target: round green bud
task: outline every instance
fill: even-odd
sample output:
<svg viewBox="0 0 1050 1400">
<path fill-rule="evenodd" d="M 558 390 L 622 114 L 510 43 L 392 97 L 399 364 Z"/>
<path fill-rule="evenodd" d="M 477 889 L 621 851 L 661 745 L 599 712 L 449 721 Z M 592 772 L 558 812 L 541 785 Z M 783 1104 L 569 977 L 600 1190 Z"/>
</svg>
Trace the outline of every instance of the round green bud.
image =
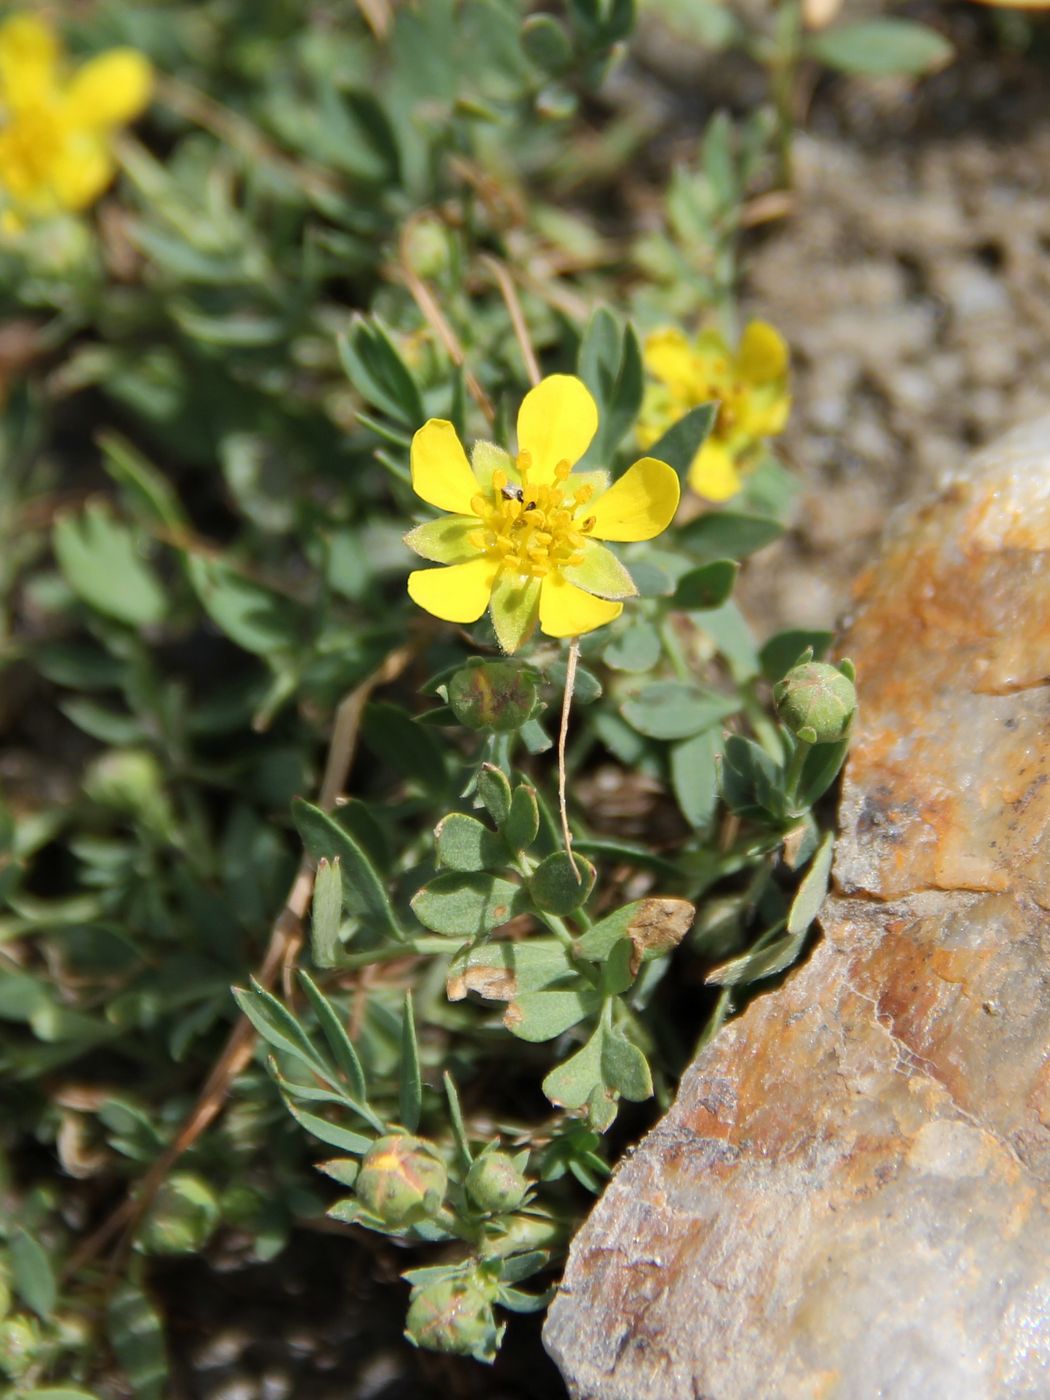
<svg viewBox="0 0 1050 1400">
<path fill-rule="evenodd" d="M 393 1226 L 409 1224 L 435 1212 L 441 1206 L 447 1187 L 447 1170 L 429 1145 L 419 1138 L 406 1135 L 390 1135 L 377 1140 L 363 1158 L 356 1184 L 356 1193 L 361 1203 L 384 1223 Z"/>
<path fill-rule="evenodd" d="M 190 1173 L 176 1173 L 169 1178 L 159 1190 L 139 1236 L 138 1245 L 146 1254 L 173 1255 L 197 1253 L 203 1248 L 219 1223 L 220 1213 L 219 1201 L 209 1185 L 202 1178 Z"/>
<path fill-rule="evenodd" d="M 471 1356 L 480 1361 L 492 1361 L 498 1346 L 502 1330 L 496 1324 L 490 1299 L 472 1280 L 464 1278 L 435 1280 L 415 1292 L 407 1314 L 405 1335 L 414 1345 L 434 1351 Z"/>
<path fill-rule="evenodd" d="M 466 1191 L 473 1202 L 480 1210 L 493 1213 L 504 1213 L 515 1210 L 521 1203 L 528 1188 L 528 1182 L 509 1155 L 501 1152 L 488 1152 L 478 1157 L 471 1166 L 465 1180 Z"/>
<path fill-rule="evenodd" d="M 15 1382 L 26 1373 L 35 1362 L 41 1339 L 36 1322 L 27 1316 L 19 1314 L 11 1317 L 0 1324 L 0 1373 Z"/>
<path fill-rule="evenodd" d="M 773 686 L 773 694 L 779 718 L 796 737 L 809 744 L 837 742 L 847 735 L 857 704 L 855 688 L 851 677 L 829 663 L 810 661 L 795 667 Z"/>
<path fill-rule="evenodd" d="M 422 278 L 431 279 L 439 277 L 450 265 L 450 235 L 444 224 L 434 216 L 426 216 L 413 222 L 405 234 L 405 256 L 409 266 Z"/>
<path fill-rule="evenodd" d="M 164 774 L 158 761 L 148 749 L 112 749 L 96 758 L 86 770 L 83 781 L 84 792 L 94 802 L 137 817 L 148 826 L 158 829 L 170 828 L 172 820 L 170 805 L 164 789 Z"/>
<path fill-rule="evenodd" d="M 449 703 L 458 720 L 469 729 L 508 732 L 521 728 L 531 716 L 536 706 L 537 690 L 535 678 L 529 671 L 508 662 L 489 662 L 465 667 L 455 673 L 448 686 Z"/>
</svg>

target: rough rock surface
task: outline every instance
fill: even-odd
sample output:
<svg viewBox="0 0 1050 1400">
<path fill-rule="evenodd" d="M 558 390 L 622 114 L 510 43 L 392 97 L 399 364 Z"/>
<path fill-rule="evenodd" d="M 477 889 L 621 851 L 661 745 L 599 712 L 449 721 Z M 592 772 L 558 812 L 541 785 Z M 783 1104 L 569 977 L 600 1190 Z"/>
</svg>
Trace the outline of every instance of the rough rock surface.
<svg viewBox="0 0 1050 1400">
<path fill-rule="evenodd" d="M 976 458 L 910 520 L 858 586 L 858 603 L 844 648 L 858 662 L 862 711 L 845 783 L 834 899 L 823 913 L 824 936 L 807 964 L 728 1027 L 688 1070 L 673 1109 L 621 1169 L 578 1238 L 544 1338 L 578 1400 L 763 1400 L 870 1400 L 1017 1400 L 1050 1395 L 1050 911 L 1050 419 L 1043 419 Z"/>
</svg>

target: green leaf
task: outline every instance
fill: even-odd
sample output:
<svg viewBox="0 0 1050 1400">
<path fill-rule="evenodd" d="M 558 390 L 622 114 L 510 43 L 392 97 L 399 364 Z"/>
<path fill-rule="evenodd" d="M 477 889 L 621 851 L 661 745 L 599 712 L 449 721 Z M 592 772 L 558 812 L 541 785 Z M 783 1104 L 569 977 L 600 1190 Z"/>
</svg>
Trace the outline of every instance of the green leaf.
<svg viewBox="0 0 1050 1400">
<path fill-rule="evenodd" d="M 709 511 L 678 529 L 679 542 L 702 559 L 718 560 L 728 558 L 739 561 L 777 539 L 783 532 L 783 526 L 775 520 L 764 517 L 739 514 L 726 511 Z"/>
<path fill-rule="evenodd" d="M 759 654 L 762 672 L 766 679 L 773 682 L 780 680 L 794 665 L 807 649 L 812 649 L 814 659 L 819 660 L 825 655 L 833 640 L 833 633 L 828 631 L 805 629 L 790 629 L 774 635 L 762 647 Z"/>
<path fill-rule="evenodd" d="M 788 934 L 803 934 L 816 917 L 826 898 L 834 851 L 834 833 L 828 832 L 823 839 L 804 878 L 800 883 L 788 915 L 787 930 Z"/>
<path fill-rule="evenodd" d="M 936 71 L 950 62 L 956 53 L 952 44 L 936 30 L 914 21 L 892 18 L 883 18 L 837 26 L 810 35 L 806 41 L 806 48 L 812 57 L 841 72 L 874 76 L 893 75 L 915 76 Z"/>
<path fill-rule="evenodd" d="M 379 320 L 355 316 L 349 332 L 338 339 L 338 348 L 343 367 L 351 382 L 367 401 L 395 420 L 411 429 L 421 426 L 426 416 L 418 389 L 413 378 Z"/>
<path fill-rule="evenodd" d="M 602 658 L 605 664 L 614 669 L 635 673 L 650 671 L 659 660 L 661 648 L 659 635 L 652 625 L 644 623 L 634 623 L 625 628 L 606 645 Z"/>
<path fill-rule="evenodd" d="M 335 967 L 343 951 L 339 936 L 342 916 L 342 881 L 339 857 L 331 861 L 323 857 L 318 862 L 313 892 L 311 918 L 311 951 L 314 964 L 321 969 Z"/>
<path fill-rule="evenodd" d="M 651 1073 L 647 1059 L 641 1050 L 617 1029 L 608 1031 L 603 1038 L 601 1056 L 601 1071 L 603 1081 L 608 1088 L 617 1092 L 625 1099 L 634 1102 L 641 1102 L 652 1096 L 653 1088 Z"/>
<path fill-rule="evenodd" d="M 732 735 L 726 740 L 721 774 L 722 795 L 729 809 L 740 815 L 757 816 L 765 814 L 778 819 L 782 814 L 784 803 L 782 769 L 761 746 L 743 736 Z"/>
<path fill-rule="evenodd" d="M 593 962 L 604 962 L 623 940 L 628 940 L 634 948 L 633 962 L 640 964 L 664 955 L 680 943 L 693 923 L 696 910 L 689 901 L 673 897 L 648 897 L 623 906 L 593 925 L 575 944 L 578 956 Z"/>
<path fill-rule="evenodd" d="M 400 941 L 403 935 L 386 891 L 371 862 L 357 843 L 325 812 L 302 799 L 296 799 L 292 805 L 293 819 L 307 852 L 314 860 L 339 858 L 345 905 L 348 912 L 357 914 L 368 921 L 367 931 L 373 935 L 385 935 Z"/>
<path fill-rule="evenodd" d="M 521 728 L 519 732 L 523 743 L 531 754 L 536 755 L 546 752 L 553 747 L 553 741 L 547 733 L 537 718 L 531 718 Z"/>
<path fill-rule="evenodd" d="M 543 990 L 524 993 L 509 1003 L 502 1022 L 517 1038 L 534 1043 L 551 1040 L 579 1022 L 596 1014 L 601 1002 L 601 994 L 594 988 L 581 987 L 568 990 Z"/>
<path fill-rule="evenodd" d="M 632 326 L 622 327 L 608 308 L 599 307 L 590 321 L 580 346 L 578 361 L 579 376 L 595 396 L 599 411 L 599 426 L 595 438 L 583 460 L 604 463 L 610 459 L 624 435 L 636 420 L 641 405 L 643 389 L 643 372 L 641 351 L 637 336 Z"/>
<path fill-rule="evenodd" d="M 297 1060 L 313 1073 L 327 1081 L 329 1077 L 316 1048 L 298 1021 L 277 998 L 267 991 L 253 977 L 250 990 L 234 988 L 233 995 L 239 1008 L 263 1039 L 270 1045 Z"/>
<path fill-rule="evenodd" d="M 359 1156 L 367 1152 L 372 1145 L 373 1139 L 340 1127 L 314 1114 L 300 1108 L 289 1098 L 285 1096 L 285 1105 L 291 1115 L 302 1128 L 320 1141 L 346 1152 Z"/>
<path fill-rule="evenodd" d="M 605 1033 L 600 1023 L 589 1040 L 577 1053 L 548 1073 L 542 1084 L 543 1092 L 553 1104 L 570 1109 L 580 1107 L 587 1102 L 595 1088 L 602 1086 L 602 1049 Z"/>
<path fill-rule="evenodd" d="M 686 738 L 719 724 L 739 708 L 739 701 L 734 698 L 718 695 L 681 682 L 655 682 L 621 704 L 622 716 L 639 732 L 651 738 L 670 740 Z"/>
<path fill-rule="evenodd" d="M 711 728 L 676 744 L 671 748 L 669 756 L 672 785 L 681 813 L 694 828 L 705 829 L 710 822 L 717 807 L 718 783 L 718 759 L 722 751 L 722 737 L 717 729 Z"/>
<path fill-rule="evenodd" d="M 511 851 L 515 854 L 527 849 L 536 839 L 539 829 L 539 810 L 535 790 L 526 784 L 520 784 L 513 790 L 509 812 L 502 826 L 502 835 Z"/>
<path fill-rule="evenodd" d="M 123 491 L 131 509 L 149 526 L 159 526 L 174 532 L 186 529 L 188 522 L 171 484 L 163 474 L 127 440 L 116 432 L 104 431 L 98 434 L 98 442 L 104 454 L 104 464 L 108 473 Z"/>
<path fill-rule="evenodd" d="M 593 889 L 596 877 L 595 867 L 586 859 L 578 854 L 571 858 L 565 851 L 556 851 L 542 860 L 528 879 L 528 889 L 531 899 L 538 909 L 557 915 L 568 915 L 581 907 L 589 897 Z"/>
<path fill-rule="evenodd" d="M 508 922 L 520 906 L 522 891 L 519 886 L 490 875 L 450 873 L 438 876 L 421 889 L 412 899 L 411 906 L 419 921 L 433 932 L 476 937 Z"/>
<path fill-rule="evenodd" d="M 168 1367 L 162 1322 L 160 1316 L 143 1290 L 135 1282 L 123 1282 L 117 1286 L 110 1298 L 107 1311 L 107 1322 L 109 1337 L 118 1360 L 130 1383 L 135 1400 L 163 1400 L 168 1388 Z"/>
<path fill-rule="evenodd" d="M 647 455 L 663 461 L 672 467 L 681 478 L 685 478 L 694 459 L 710 433 L 717 411 L 717 404 L 711 402 L 692 409 L 669 428 L 657 442 L 648 449 Z"/>
<path fill-rule="evenodd" d="M 573 695 L 574 702 L 580 705 L 589 705 L 601 697 L 603 688 L 597 677 L 583 665 L 577 665 Z M 556 661 L 549 668 L 547 673 L 551 682 L 559 691 L 563 691 L 567 675 L 567 663 L 563 661 Z"/>
<path fill-rule="evenodd" d="M 371 702 L 366 709 L 362 725 L 362 738 L 381 761 L 410 781 L 418 782 L 431 792 L 443 793 L 447 784 L 447 771 L 444 745 L 431 730 L 421 725 L 400 706 L 384 702 Z"/>
<path fill-rule="evenodd" d="M 511 784 L 505 774 L 495 766 L 487 763 L 482 766 L 477 783 L 478 795 L 496 825 L 502 827 L 509 814 L 512 799 Z"/>
<path fill-rule="evenodd" d="M 815 745 L 806 757 L 798 789 L 799 800 L 811 807 L 833 783 L 841 768 L 848 752 L 850 741 L 848 737 L 835 743 Z"/>
<path fill-rule="evenodd" d="M 785 934 L 770 942 L 761 942 L 757 947 L 720 965 L 707 975 L 705 980 L 708 984 L 729 987 L 748 984 L 779 973 L 791 965 L 797 958 L 805 940 L 805 934 Z"/>
<path fill-rule="evenodd" d="M 223 561 L 194 554 L 185 557 L 188 576 L 203 608 L 218 628 L 237 645 L 248 652 L 265 658 L 298 650 L 309 635 L 305 617 L 295 605 L 240 574 Z"/>
<path fill-rule="evenodd" d="M 463 1116 L 458 1090 L 450 1073 L 446 1069 L 443 1073 L 443 1084 L 449 1109 L 449 1121 L 457 1148 L 464 1163 L 468 1168 L 473 1160 L 473 1156 Z"/>
<path fill-rule="evenodd" d="M 367 1087 L 364 1072 L 357 1053 L 341 1020 L 332 1004 L 324 995 L 305 971 L 299 969 L 299 980 L 310 1002 L 335 1063 L 346 1079 L 353 1097 L 362 1104 L 367 1104 Z"/>
<path fill-rule="evenodd" d="M 57 1301 L 57 1286 L 55 1276 L 47 1254 L 35 1238 L 22 1227 L 16 1225 L 7 1244 L 11 1262 L 14 1288 L 25 1304 L 44 1321 L 50 1321 Z"/>
<path fill-rule="evenodd" d="M 74 592 L 88 605 L 107 616 L 134 627 L 146 627 L 158 625 L 168 613 L 165 591 L 153 571 L 141 556 L 134 532 L 114 517 L 107 506 L 94 502 L 80 516 L 67 516 L 57 521 L 52 534 L 54 550 L 60 569 Z"/>
<path fill-rule="evenodd" d="M 420 1122 L 422 1102 L 422 1072 L 420 1062 L 412 996 L 406 990 L 403 1006 L 399 1096 L 399 1101 L 402 1125 L 411 1133 L 416 1131 Z"/>
<path fill-rule="evenodd" d="M 553 16 L 545 13 L 538 13 L 527 17 L 522 24 L 520 34 L 521 46 L 528 59 L 539 68 L 555 76 L 568 68 L 573 58 L 572 41 L 563 24 Z"/>
<path fill-rule="evenodd" d="M 450 1001 L 462 1000 L 470 991 L 490 1000 L 507 1001 L 523 993 L 563 983 L 576 971 L 563 944 L 557 939 L 546 937 L 532 937 L 527 940 L 510 940 L 490 941 L 464 949 L 453 958 L 447 977 L 446 990 Z"/>
<path fill-rule="evenodd" d="M 679 579 L 674 597 L 674 606 L 687 610 L 703 610 L 718 607 L 727 601 L 733 590 L 740 565 L 732 559 L 714 560 L 690 571 Z"/>
<path fill-rule="evenodd" d="M 477 872 L 505 865 L 506 851 L 493 832 L 475 818 L 463 813 L 452 813 L 442 819 L 435 830 L 437 862 L 441 866 L 457 872 Z"/>
</svg>

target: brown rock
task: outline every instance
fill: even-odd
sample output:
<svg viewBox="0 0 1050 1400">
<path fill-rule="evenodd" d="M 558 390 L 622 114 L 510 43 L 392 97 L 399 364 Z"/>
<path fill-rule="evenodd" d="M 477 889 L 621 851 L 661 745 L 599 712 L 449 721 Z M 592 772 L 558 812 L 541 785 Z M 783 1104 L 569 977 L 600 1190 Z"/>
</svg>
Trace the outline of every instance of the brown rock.
<svg viewBox="0 0 1050 1400">
<path fill-rule="evenodd" d="M 977 1400 L 1050 1396 L 1050 995 L 1050 744 L 1050 418 L 1013 435 L 945 482 L 937 499 L 913 518 L 865 577 L 844 649 L 858 664 L 861 712 L 844 788 L 836 877 L 839 894 L 823 911 L 823 942 L 777 992 L 759 998 L 689 1067 L 674 1107 L 617 1175 L 575 1242 L 561 1293 L 551 1309 L 544 1339 L 579 1400 L 773 1400 Z"/>
</svg>

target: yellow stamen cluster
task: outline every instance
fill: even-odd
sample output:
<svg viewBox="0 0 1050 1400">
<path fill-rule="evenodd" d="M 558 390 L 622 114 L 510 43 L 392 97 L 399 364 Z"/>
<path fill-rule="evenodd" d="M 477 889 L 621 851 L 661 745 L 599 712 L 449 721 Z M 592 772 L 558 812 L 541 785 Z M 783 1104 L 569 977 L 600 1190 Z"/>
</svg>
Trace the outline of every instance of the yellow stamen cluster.
<svg viewBox="0 0 1050 1400">
<path fill-rule="evenodd" d="M 582 547 L 595 522 L 590 516 L 579 521 L 578 513 L 594 493 L 591 485 L 580 485 L 570 494 L 567 484 L 572 465 L 566 460 L 558 464 L 553 483 L 529 487 L 530 454 L 522 451 L 516 459 L 522 486 L 510 486 L 507 474 L 500 470 L 493 472 L 491 492 L 475 494 L 470 506 L 483 525 L 469 537 L 471 543 L 506 570 L 524 576 L 541 578 L 555 570 L 583 562 Z"/>
</svg>

